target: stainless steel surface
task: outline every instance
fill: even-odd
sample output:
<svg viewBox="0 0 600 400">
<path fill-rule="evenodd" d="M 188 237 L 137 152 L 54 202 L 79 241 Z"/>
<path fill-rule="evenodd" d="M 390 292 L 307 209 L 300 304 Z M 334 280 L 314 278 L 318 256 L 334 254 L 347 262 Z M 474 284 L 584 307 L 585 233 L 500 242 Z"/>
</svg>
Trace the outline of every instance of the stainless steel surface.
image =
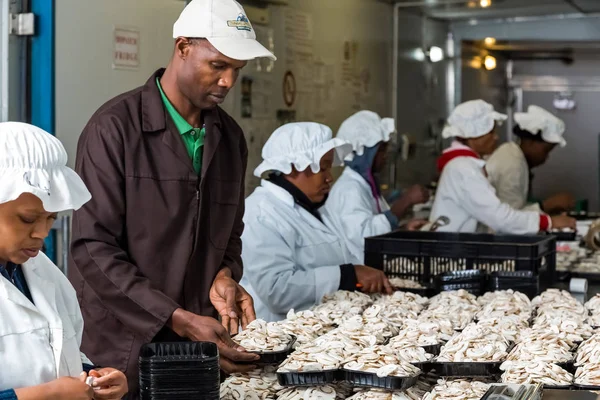
<svg viewBox="0 0 600 400">
<path fill-rule="evenodd" d="M 11 14 L 10 19 L 10 32 L 12 35 L 23 36 L 32 36 L 35 32 L 35 19 L 33 13 L 20 13 L 16 14 Z"/>
<path fill-rule="evenodd" d="M 19 37 L 10 34 L 11 14 L 20 13 L 23 9 L 24 5 L 22 0 L 1 0 L 0 5 L 0 46 L 0 121 L 5 121 L 9 120 L 22 121 L 26 120 L 26 90 L 27 78 L 26 74 L 27 70 L 26 65 L 27 59 L 26 48 L 26 37 Z"/>
</svg>

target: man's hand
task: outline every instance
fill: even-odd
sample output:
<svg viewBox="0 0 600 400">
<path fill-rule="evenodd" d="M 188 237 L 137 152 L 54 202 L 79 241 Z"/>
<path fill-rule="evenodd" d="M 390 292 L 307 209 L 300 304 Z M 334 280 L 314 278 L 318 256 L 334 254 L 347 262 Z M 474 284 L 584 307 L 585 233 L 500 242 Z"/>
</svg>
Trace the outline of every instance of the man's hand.
<svg viewBox="0 0 600 400">
<path fill-rule="evenodd" d="M 248 324 L 256 319 L 253 301 L 252 297 L 231 277 L 231 272 L 229 268 L 224 268 L 217 274 L 210 291 L 210 301 L 216 309 L 221 317 L 222 324 L 227 329 L 229 333 L 233 335 L 238 333 L 241 326 L 244 330 Z"/>
<path fill-rule="evenodd" d="M 120 400 L 128 391 L 128 386 L 127 379 L 124 373 L 113 368 L 103 368 L 90 371 L 89 376 L 94 378 L 92 386 L 94 389 L 94 399 L 99 400 Z"/>
<path fill-rule="evenodd" d="M 248 372 L 256 368 L 256 366 L 245 364 L 242 365 L 238 363 L 251 363 L 258 360 L 259 356 L 248 352 L 232 340 L 227 331 L 218 321 L 212 318 L 199 316 L 179 308 L 174 312 L 168 325 L 180 336 L 185 337 L 193 341 L 205 341 L 215 343 L 219 349 L 221 368 L 227 373 L 241 373 Z"/>
<path fill-rule="evenodd" d="M 576 202 L 574 196 L 568 193 L 560 193 L 546 199 L 542 204 L 542 207 L 545 212 L 550 214 L 560 212 L 569 211 L 575 208 Z"/>
</svg>

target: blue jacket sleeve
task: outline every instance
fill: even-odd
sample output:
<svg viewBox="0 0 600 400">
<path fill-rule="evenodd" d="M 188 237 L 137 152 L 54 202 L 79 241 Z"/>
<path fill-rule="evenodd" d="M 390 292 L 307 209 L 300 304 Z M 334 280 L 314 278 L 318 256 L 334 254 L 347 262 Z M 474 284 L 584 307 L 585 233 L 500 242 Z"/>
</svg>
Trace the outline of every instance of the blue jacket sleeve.
<svg viewBox="0 0 600 400">
<path fill-rule="evenodd" d="M 18 399 L 14 390 L 12 389 L 8 390 L 0 391 L 0 400 L 18 400 Z"/>
</svg>

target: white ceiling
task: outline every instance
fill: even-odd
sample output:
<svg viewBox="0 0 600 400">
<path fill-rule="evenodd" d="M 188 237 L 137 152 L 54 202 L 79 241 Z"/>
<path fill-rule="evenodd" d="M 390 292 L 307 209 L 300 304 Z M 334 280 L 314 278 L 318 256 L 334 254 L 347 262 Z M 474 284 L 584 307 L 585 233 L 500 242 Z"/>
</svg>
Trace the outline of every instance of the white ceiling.
<svg viewBox="0 0 600 400">
<path fill-rule="evenodd" d="M 430 17 L 447 20 L 459 20 L 477 18 L 509 18 L 563 14 L 587 14 L 600 13 L 600 0 L 492 0 L 492 6 L 487 8 L 479 8 L 479 0 L 383 0 L 392 3 L 398 3 L 406 5 L 406 11 L 420 12 Z"/>
</svg>

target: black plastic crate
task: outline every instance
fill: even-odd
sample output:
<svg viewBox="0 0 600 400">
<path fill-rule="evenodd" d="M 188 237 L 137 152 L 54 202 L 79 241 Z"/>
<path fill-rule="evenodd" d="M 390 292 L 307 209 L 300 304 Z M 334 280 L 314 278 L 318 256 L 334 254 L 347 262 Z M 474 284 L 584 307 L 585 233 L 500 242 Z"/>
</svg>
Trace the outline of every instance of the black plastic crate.
<svg viewBox="0 0 600 400">
<path fill-rule="evenodd" d="M 535 274 L 543 274 L 544 280 L 554 282 L 556 273 L 556 238 L 549 235 L 500 235 L 463 233 L 398 231 L 384 235 L 365 239 L 365 264 L 384 271 L 388 276 L 416 280 L 423 284 L 431 283 L 435 275 L 448 271 L 479 269 L 489 272 L 504 271 L 530 271 Z"/>
</svg>

